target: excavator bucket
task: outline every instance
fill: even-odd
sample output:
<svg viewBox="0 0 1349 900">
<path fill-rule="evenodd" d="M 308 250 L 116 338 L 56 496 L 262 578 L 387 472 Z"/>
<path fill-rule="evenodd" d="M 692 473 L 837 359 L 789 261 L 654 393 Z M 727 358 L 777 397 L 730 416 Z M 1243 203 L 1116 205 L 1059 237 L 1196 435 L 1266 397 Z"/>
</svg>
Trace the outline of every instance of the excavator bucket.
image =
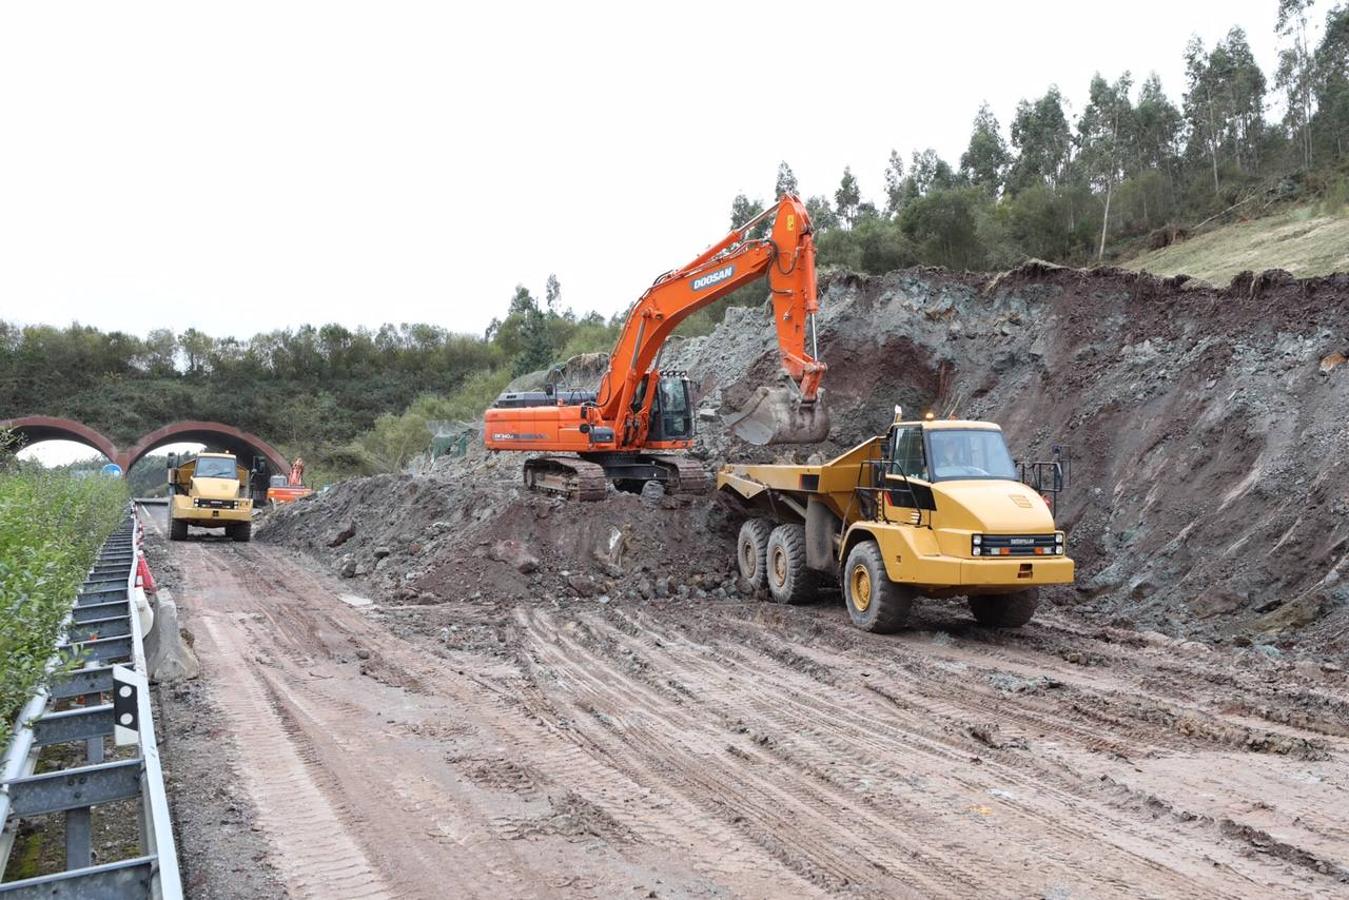
<svg viewBox="0 0 1349 900">
<path fill-rule="evenodd" d="M 829 434 L 830 420 L 822 399 L 803 404 L 799 393 L 787 388 L 774 388 L 760 386 L 742 409 L 724 416 L 725 421 L 735 435 L 746 442 L 757 445 L 796 444 L 823 442 Z"/>
</svg>

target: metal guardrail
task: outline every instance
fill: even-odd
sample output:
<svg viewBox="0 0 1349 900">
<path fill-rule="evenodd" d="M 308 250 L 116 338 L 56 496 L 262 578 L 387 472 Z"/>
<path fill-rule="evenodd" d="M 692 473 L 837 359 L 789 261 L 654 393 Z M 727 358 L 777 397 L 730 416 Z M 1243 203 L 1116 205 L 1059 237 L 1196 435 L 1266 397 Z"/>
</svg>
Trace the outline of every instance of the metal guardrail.
<svg viewBox="0 0 1349 900">
<path fill-rule="evenodd" d="M 0 768 L 0 878 L 6 869 L 20 817 L 63 814 L 65 827 L 65 871 L 0 884 L 0 898 L 70 898 L 179 900 L 183 894 L 153 723 L 141 624 L 136 605 L 136 579 L 141 526 L 132 512 L 104 544 L 66 620 L 49 671 L 73 654 L 80 654 L 85 667 L 56 676 L 23 707 Z M 92 808 L 100 804 L 140 798 L 140 855 L 129 859 L 93 865 Z M 43 749 L 50 745 L 83 743 L 84 763 L 35 774 Z M 105 762 L 105 739 L 112 735 L 117 746 L 135 746 L 136 754 L 130 758 Z"/>
</svg>

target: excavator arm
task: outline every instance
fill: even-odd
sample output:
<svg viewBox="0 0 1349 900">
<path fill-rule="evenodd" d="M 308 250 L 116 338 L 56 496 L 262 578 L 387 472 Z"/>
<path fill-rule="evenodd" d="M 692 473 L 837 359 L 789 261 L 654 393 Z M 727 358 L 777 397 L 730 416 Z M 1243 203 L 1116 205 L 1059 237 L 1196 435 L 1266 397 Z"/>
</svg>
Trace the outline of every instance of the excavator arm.
<svg viewBox="0 0 1349 900">
<path fill-rule="evenodd" d="M 815 404 L 826 367 L 816 356 L 814 317 L 819 308 L 816 294 L 815 251 L 809 216 L 799 199 L 788 194 L 767 211 L 739 226 L 684 267 L 661 276 L 632 307 L 600 383 L 594 411 L 602 422 L 613 424 L 623 446 L 640 443 L 646 431 L 647 416 L 655 391 L 645 386 L 652 375 L 660 350 L 682 320 L 740 287 L 768 275 L 782 365 L 799 390 L 799 403 Z M 774 224 L 768 238 L 750 238 L 751 229 L 771 217 Z"/>
<path fill-rule="evenodd" d="M 735 229 L 682 268 L 662 275 L 633 305 L 596 390 L 559 391 L 551 380 L 544 391 L 505 392 L 484 415 L 483 441 L 489 449 L 544 452 L 524 462 L 526 486 L 587 501 L 604 498 L 609 481 L 629 490 L 655 480 L 677 496 L 701 494 L 707 487 L 707 473 L 700 462 L 670 451 L 688 450 L 693 440 L 693 413 L 688 407 L 687 384 L 658 371 L 660 350 L 684 319 L 738 288 L 764 277 L 768 279 L 781 360 L 794 388 L 759 387 L 747 404 L 722 419 L 738 435 L 751 443 L 812 442 L 821 440 L 828 434 L 828 418 L 820 399 L 820 382 L 826 367 L 817 358 L 813 319 L 818 311 L 813 237 L 808 213 L 797 197 L 785 196 L 773 207 Z M 767 237 L 752 236 L 757 227 L 771 219 L 773 227 Z"/>
</svg>

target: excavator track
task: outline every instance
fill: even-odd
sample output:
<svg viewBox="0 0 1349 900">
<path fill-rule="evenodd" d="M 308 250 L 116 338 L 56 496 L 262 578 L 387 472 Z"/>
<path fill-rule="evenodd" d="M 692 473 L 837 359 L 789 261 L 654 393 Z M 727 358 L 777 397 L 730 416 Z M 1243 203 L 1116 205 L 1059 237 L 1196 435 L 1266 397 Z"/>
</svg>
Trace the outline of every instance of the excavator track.
<svg viewBox="0 0 1349 900">
<path fill-rule="evenodd" d="M 652 459 L 674 477 L 666 486 L 675 497 L 691 497 L 707 494 L 711 487 L 711 475 L 707 468 L 698 460 L 687 456 L 677 455 L 652 455 Z"/>
<path fill-rule="evenodd" d="M 663 484 L 669 496 L 686 498 L 705 495 L 711 488 L 711 475 L 701 461 L 682 455 L 645 454 L 621 454 L 612 459 L 602 456 L 596 459 L 586 459 L 570 456 L 541 456 L 527 460 L 524 467 L 524 483 L 529 490 L 558 495 L 581 501 L 597 501 L 605 498 L 610 480 L 637 482 L 656 480 Z M 639 475 L 633 471 L 634 464 L 645 475 Z"/>
<path fill-rule="evenodd" d="M 604 468 L 599 464 L 570 456 L 545 456 L 528 459 L 524 466 L 524 481 L 527 489 L 556 494 L 583 501 L 595 501 L 603 499 L 607 491 L 608 481 Z"/>
</svg>

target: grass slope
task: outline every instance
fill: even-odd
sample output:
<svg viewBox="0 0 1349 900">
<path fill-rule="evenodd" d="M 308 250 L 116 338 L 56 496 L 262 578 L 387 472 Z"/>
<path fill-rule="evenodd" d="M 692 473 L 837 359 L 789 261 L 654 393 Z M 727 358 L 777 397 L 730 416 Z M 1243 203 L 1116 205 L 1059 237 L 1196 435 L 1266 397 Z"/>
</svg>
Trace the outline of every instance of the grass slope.
<svg viewBox="0 0 1349 900">
<path fill-rule="evenodd" d="M 1165 276 L 1184 274 L 1225 286 L 1234 275 L 1246 270 L 1256 271 L 1277 268 L 1305 277 L 1349 270 L 1349 214 L 1326 215 L 1307 206 L 1287 212 L 1223 226 L 1160 250 L 1149 252 L 1123 263 L 1124 267 Z"/>
</svg>

